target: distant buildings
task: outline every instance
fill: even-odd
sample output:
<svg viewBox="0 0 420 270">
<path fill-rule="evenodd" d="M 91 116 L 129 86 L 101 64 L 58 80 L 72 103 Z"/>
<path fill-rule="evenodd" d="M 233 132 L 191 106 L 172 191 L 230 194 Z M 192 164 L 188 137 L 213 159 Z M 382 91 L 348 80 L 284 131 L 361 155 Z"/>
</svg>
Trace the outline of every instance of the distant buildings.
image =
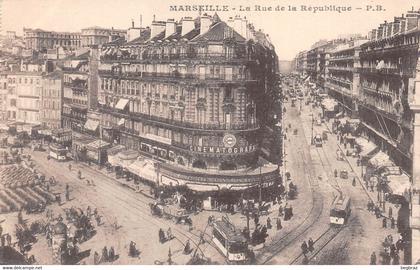
<svg viewBox="0 0 420 270">
<path fill-rule="evenodd" d="M 319 88 L 326 90 L 340 104 L 341 110 L 338 114 L 344 113 L 353 118 L 357 117 L 361 123 L 359 131 L 363 137 L 376 144 L 381 152 L 381 159 L 378 164 L 395 164 L 410 176 L 400 177 L 406 174 L 395 176 L 389 173 L 382 173 L 380 177 L 385 177 L 390 186 L 395 187 L 392 194 L 401 195 L 411 202 L 411 215 L 409 224 L 412 229 L 412 263 L 418 262 L 419 258 L 418 253 L 420 242 L 420 140 L 420 125 L 418 120 L 420 113 L 420 63 L 419 59 L 420 37 L 420 10 L 412 10 L 396 18 L 392 21 L 383 23 L 369 32 L 368 39 L 355 39 L 348 41 L 345 45 L 334 46 L 326 50 L 325 65 L 326 82 L 315 79 L 323 75 L 322 68 L 318 69 L 314 66 L 313 62 L 321 64 L 318 60 L 314 61 L 315 55 L 314 50 L 318 50 L 320 46 L 315 46 L 309 51 L 300 53 L 295 57 L 296 69 L 303 77 L 317 84 Z"/>
<path fill-rule="evenodd" d="M 31 49 L 37 51 L 45 51 L 49 49 L 54 49 L 58 47 L 63 47 L 72 50 L 76 49 L 81 47 L 81 34 L 72 32 L 63 32 L 45 31 L 40 29 L 36 29 L 24 28 L 23 31 L 24 31 L 25 49 Z"/>
<path fill-rule="evenodd" d="M 115 40 L 120 38 L 125 39 L 125 38 L 127 34 L 127 30 L 108 29 L 99 27 L 90 27 L 81 30 L 81 46 L 83 47 L 87 47 L 96 45 L 96 46 L 111 42 Z"/>
</svg>

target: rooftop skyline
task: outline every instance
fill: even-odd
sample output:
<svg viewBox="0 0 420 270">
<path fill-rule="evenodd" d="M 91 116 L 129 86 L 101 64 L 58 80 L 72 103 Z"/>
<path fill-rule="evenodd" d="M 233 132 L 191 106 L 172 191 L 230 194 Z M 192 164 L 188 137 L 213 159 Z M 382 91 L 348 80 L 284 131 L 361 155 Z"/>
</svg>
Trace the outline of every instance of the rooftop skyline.
<svg viewBox="0 0 420 270">
<path fill-rule="evenodd" d="M 133 0 L 122 0 L 118 1 L 108 0 L 3 0 L 1 9 L 3 14 L 2 23 L 2 33 L 8 30 L 16 31 L 18 35 L 22 35 L 23 28 L 39 28 L 44 30 L 77 32 L 84 28 L 98 26 L 107 28 L 126 29 L 131 26 L 132 19 L 138 27 L 140 23 L 140 14 L 142 18 L 142 27 L 149 26 L 154 17 L 158 20 L 164 20 L 172 18 L 178 21 L 185 16 L 195 17 L 199 15 L 198 11 L 185 12 L 179 11 L 170 11 L 170 6 L 177 5 L 228 5 L 229 11 L 217 11 L 219 16 L 223 21 L 234 15 L 246 16 L 249 21 L 257 28 L 269 35 L 278 55 L 280 60 L 292 60 L 299 51 L 305 50 L 320 39 L 333 39 L 348 34 L 359 34 L 366 35 L 372 29 L 378 27 L 381 22 L 393 20 L 394 16 L 400 16 L 412 8 L 413 1 L 407 0 L 396 1 L 384 0 L 378 2 L 354 0 L 337 1 L 303 0 L 298 3 L 294 1 L 255 1 L 258 5 L 275 7 L 284 6 L 286 11 L 255 11 L 255 4 L 250 4 L 247 0 L 223 1 L 192 0 L 185 2 L 156 0 L 151 4 L 145 1 Z M 352 11 L 339 13 L 335 12 L 317 12 L 301 11 L 301 5 L 314 6 L 335 5 L 341 7 L 352 6 Z M 366 5 L 376 5 L 381 4 L 385 11 L 364 11 Z M 287 11 L 289 4 L 297 7 L 297 11 Z M 252 11 L 239 11 L 241 5 L 243 9 L 249 6 Z M 214 11 L 209 11 L 208 14 L 213 15 Z M 359 6 L 363 10 L 356 10 Z"/>
</svg>

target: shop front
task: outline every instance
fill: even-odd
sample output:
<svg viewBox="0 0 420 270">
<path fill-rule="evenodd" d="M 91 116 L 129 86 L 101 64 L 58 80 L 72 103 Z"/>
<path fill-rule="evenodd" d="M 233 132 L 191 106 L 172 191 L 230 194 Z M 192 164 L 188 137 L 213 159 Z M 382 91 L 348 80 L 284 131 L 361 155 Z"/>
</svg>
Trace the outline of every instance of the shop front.
<svg viewBox="0 0 420 270">
<path fill-rule="evenodd" d="M 106 163 L 107 159 L 107 154 L 106 150 L 111 147 L 109 143 L 102 140 L 96 140 L 86 145 L 86 154 L 88 161 L 92 161 L 98 164 L 102 165 Z"/>
</svg>

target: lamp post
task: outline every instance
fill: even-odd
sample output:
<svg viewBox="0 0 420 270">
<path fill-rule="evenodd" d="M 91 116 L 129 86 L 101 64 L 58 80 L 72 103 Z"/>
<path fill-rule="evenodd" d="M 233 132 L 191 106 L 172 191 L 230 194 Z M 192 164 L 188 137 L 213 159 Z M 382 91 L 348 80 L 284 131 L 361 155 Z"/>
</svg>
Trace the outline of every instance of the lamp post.
<svg viewBox="0 0 420 270">
<path fill-rule="evenodd" d="M 311 115 L 311 145 L 313 145 L 314 129 L 314 123 L 313 112 Z"/>
</svg>

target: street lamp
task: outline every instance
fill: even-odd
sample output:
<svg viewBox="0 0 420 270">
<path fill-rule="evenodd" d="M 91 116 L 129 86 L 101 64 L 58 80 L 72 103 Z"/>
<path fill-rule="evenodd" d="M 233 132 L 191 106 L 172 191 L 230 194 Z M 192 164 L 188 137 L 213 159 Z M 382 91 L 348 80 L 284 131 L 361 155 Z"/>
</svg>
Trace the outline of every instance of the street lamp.
<svg viewBox="0 0 420 270">
<path fill-rule="evenodd" d="M 314 122 L 313 113 L 311 113 L 311 145 L 313 145 L 314 131 Z"/>
</svg>

